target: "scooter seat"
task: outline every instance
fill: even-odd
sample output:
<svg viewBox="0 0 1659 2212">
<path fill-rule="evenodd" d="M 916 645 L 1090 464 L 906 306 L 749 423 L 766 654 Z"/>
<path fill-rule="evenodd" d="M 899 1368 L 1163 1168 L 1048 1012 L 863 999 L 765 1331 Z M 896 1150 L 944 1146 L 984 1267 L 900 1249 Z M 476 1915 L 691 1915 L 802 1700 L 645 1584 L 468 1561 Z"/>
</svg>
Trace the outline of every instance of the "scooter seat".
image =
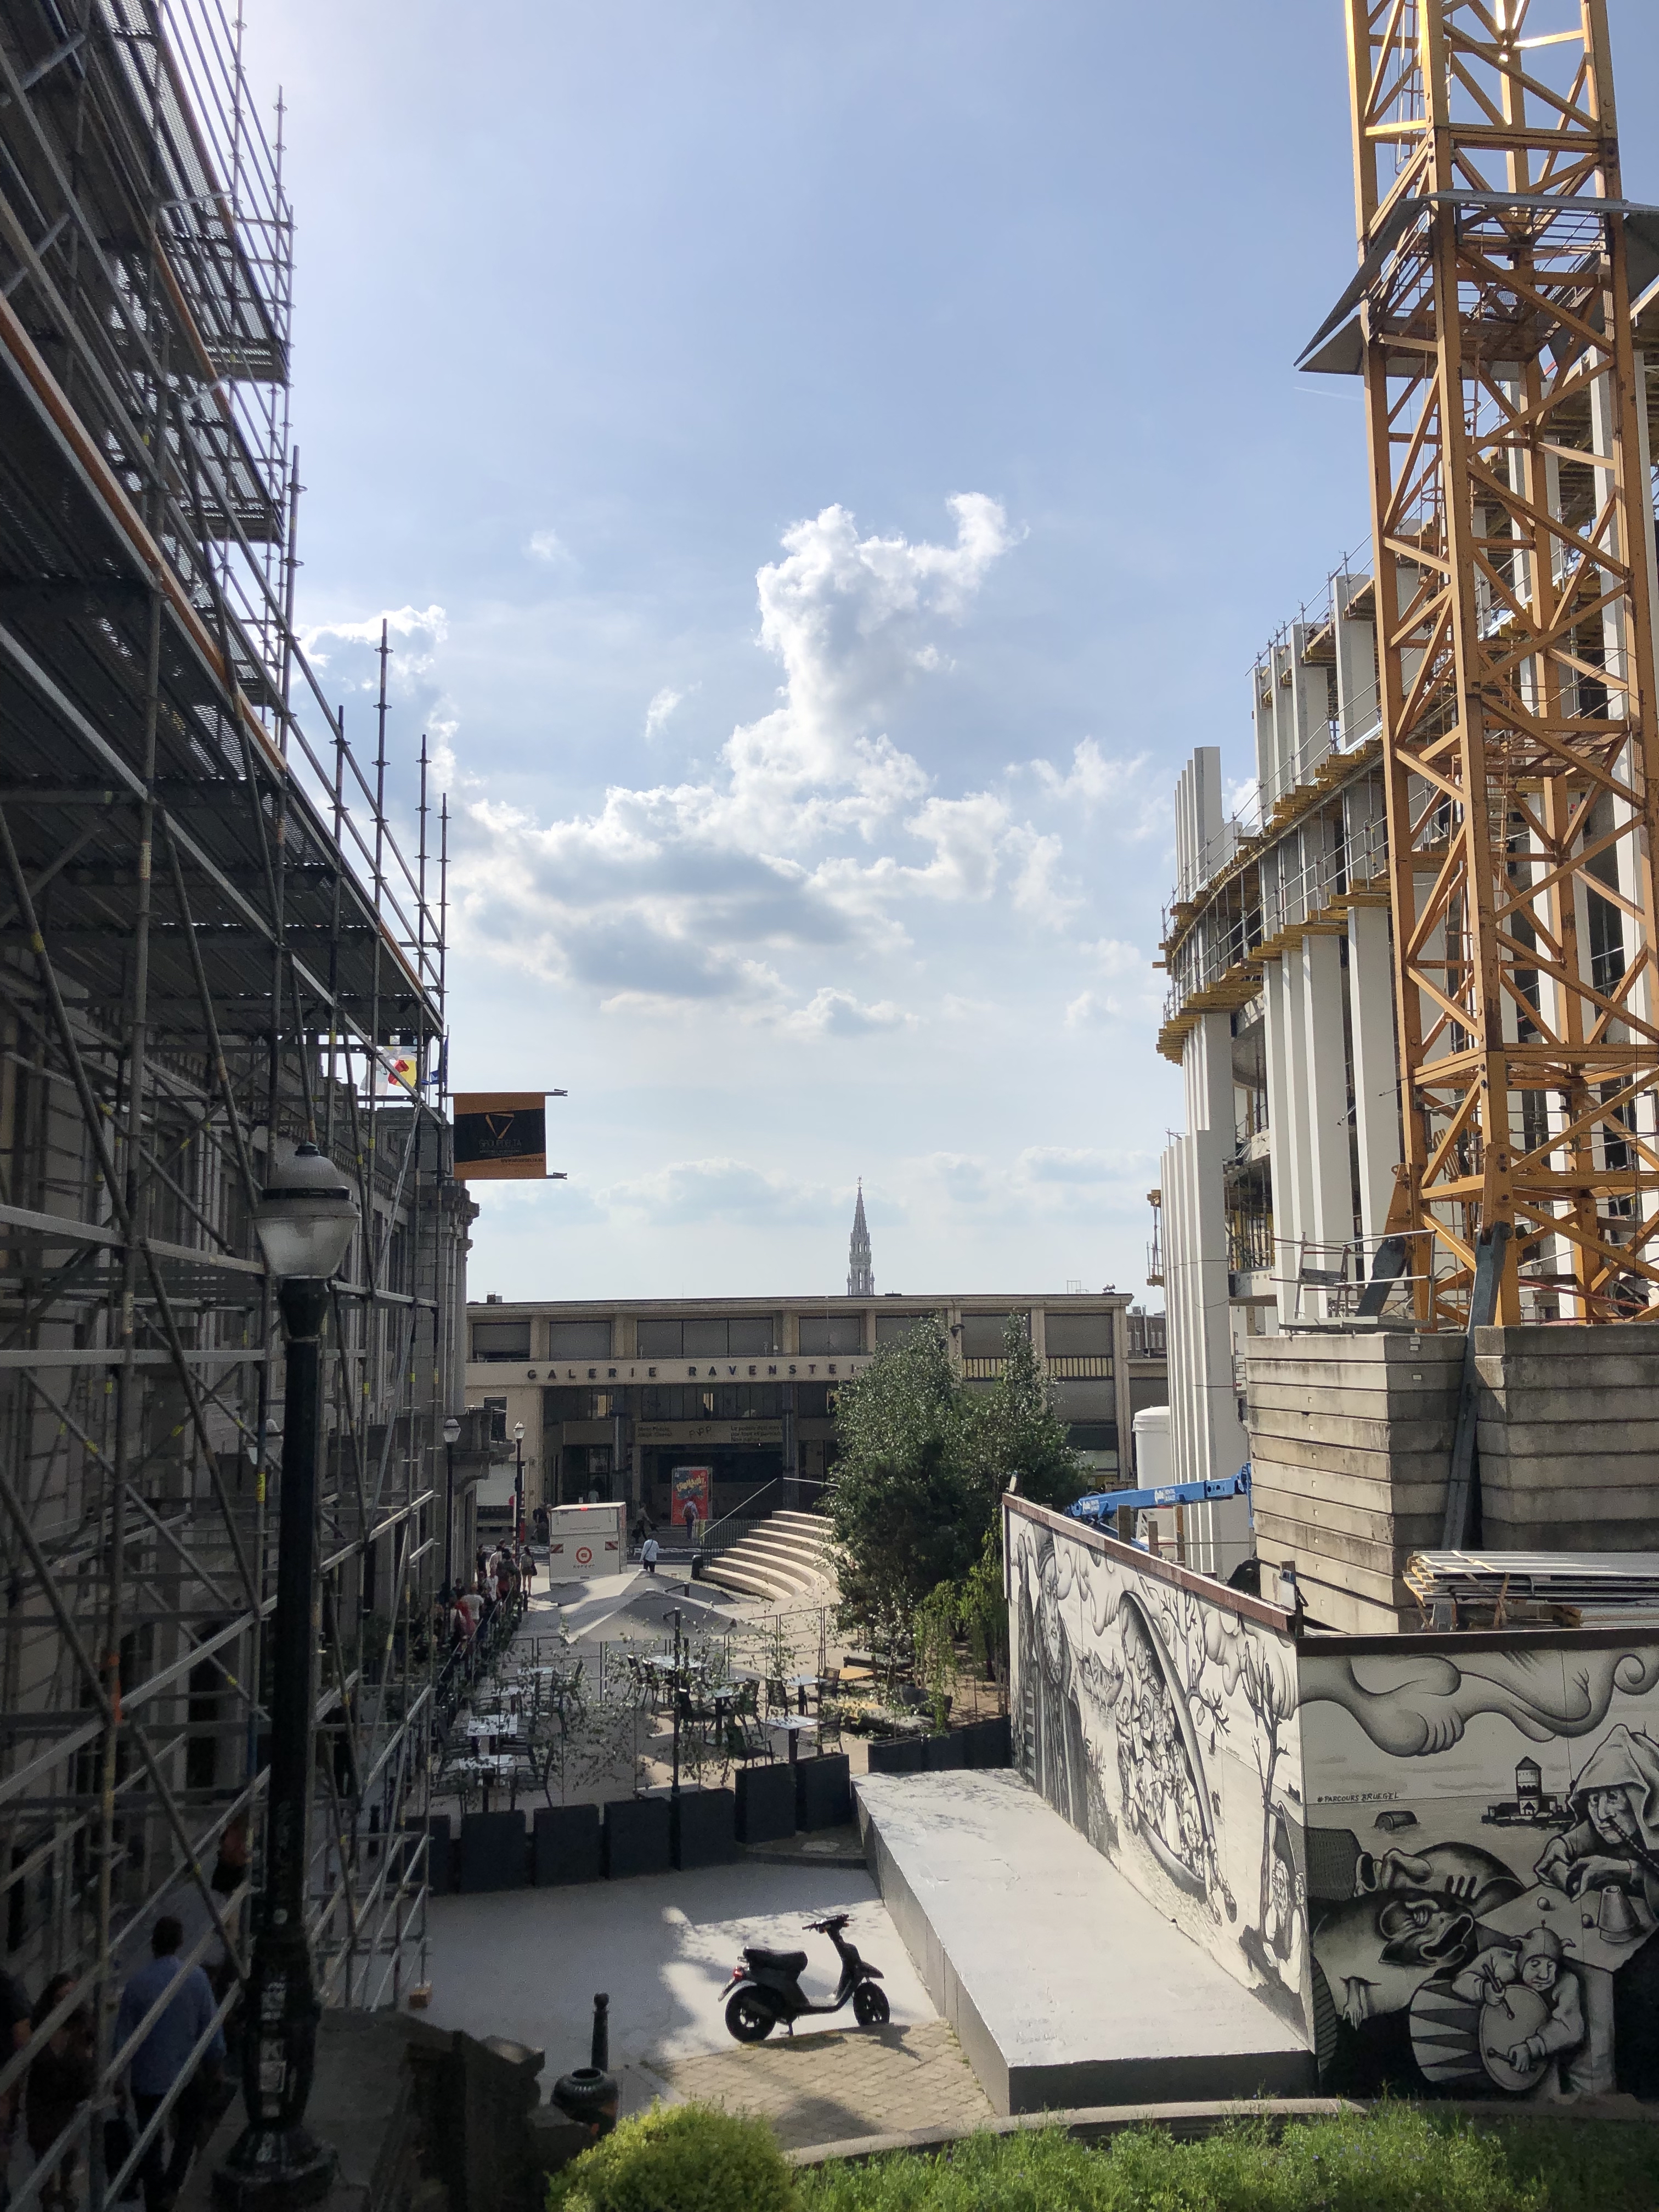
<svg viewBox="0 0 1659 2212">
<path fill-rule="evenodd" d="M 775 1970 L 793 1974 L 801 1971 L 807 1964 L 807 1954 L 804 1951 L 783 1952 L 757 1947 L 744 1947 L 744 1956 L 751 1966 Z"/>
</svg>

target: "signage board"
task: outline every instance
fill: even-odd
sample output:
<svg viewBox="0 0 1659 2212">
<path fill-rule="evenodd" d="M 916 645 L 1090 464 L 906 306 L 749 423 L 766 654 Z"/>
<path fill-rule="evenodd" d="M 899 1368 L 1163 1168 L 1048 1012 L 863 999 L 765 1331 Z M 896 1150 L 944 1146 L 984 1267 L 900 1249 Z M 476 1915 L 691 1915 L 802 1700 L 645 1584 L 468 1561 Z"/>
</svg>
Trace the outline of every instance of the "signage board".
<svg viewBox="0 0 1659 2212">
<path fill-rule="evenodd" d="M 541 1093 L 455 1093 L 453 1098 L 454 1173 L 457 1180 L 547 1179 L 545 1096 Z"/>
</svg>

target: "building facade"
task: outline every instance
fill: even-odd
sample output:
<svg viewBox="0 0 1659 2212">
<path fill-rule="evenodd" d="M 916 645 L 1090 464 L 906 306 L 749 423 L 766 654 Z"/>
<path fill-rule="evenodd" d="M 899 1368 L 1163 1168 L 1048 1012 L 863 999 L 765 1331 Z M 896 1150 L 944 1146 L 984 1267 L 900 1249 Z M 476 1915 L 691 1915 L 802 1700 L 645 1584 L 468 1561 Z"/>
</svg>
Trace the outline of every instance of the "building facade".
<svg viewBox="0 0 1659 2212">
<path fill-rule="evenodd" d="M 1128 1467 L 1133 1412 L 1165 1398 L 1159 1317 L 1131 1311 L 1128 1295 L 1109 1290 L 1097 1294 L 517 1302 L 488 1299 L 468 1309 L 467 1407 L 488 1411 L 498 1461 L 497 1487 L 522 1443 L 526 1505 L 578 1501 L 592 1491 L 665 1518 L 674 1467 L 693 1463 L 712 1468 L 716 1518 L 781 1476 L 820 1484 L 835 1463 L 835 1392 L 930 1315 L 942 1320 L 969 1387 L 989 1387 L 1001 1370 L 1004 1332 L 1011 1314 L 1025 1320 L 1075 1449 L 1104 1483 Z"/>
</svg>

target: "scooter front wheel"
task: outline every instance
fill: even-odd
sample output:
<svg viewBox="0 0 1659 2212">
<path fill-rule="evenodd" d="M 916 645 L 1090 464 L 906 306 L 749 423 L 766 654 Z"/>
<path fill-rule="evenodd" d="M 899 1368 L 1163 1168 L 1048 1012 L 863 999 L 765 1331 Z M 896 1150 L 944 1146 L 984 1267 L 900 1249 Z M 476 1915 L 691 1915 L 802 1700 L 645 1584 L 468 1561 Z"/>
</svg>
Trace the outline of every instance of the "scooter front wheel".
<svg viewBox="0 0 1659 2212">
<path fill-rule="evenodd" d="M 775 2024 L 775 2014 L 750 1991 L 744 1989 L 733 1996 L 726 2008 L 725 2019 L 729 2032 L 739 2043 L 758 2043 L 769 2036 Z"/>
<path fill-rule="evenodd" d="M 860 2025 L 866 2027 L 886 2023 L 890 2018 L 890 2005 L 884 1992 L 872 1984 L 862 1983 L 855 1990 L 853 2002 L 855 2018 Z"/>
</svg>

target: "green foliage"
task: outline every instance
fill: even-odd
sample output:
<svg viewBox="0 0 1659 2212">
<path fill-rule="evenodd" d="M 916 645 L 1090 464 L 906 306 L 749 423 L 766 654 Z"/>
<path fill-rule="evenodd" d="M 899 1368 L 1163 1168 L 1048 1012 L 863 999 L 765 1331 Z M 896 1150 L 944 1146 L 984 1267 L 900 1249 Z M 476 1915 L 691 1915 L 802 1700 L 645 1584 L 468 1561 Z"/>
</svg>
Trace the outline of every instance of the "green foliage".
<svg viewBox="0 0 1659 2212">
<path fill-rule="evenodd" d="M 621 2123 L 616 2130 L 550 2179 L 547 2212 L 793 2212 L 798 2202 L 793 2176 L 765 2123 L 705 2106 L 687 2104 L 662 2107 Z"/>
<path fill-rule="evenodd" d="M 1262 2122 L 1245 2123 L 1207 2140 L 1183 2142 L 1157 2129 L 1132 2131 L 1098 2148 L 1073 2142 L 1059 2129 L 969 2138 L 935 2154 L 906 2154 L 860 2166 L 830 2166 L 800 2176 L 800 2212 L 1647 2212 L 1659 2199 L 1659 2146 L 1653 2130 L 1627 2124 L 1502 2118 L 1479 2126 L 1431 2108 L 1387 2103 L 1370 2112 L 1290 2125 L 1274 2136 Z"/>
<path fill-rule="evenodd" d="M 838 1553 L 846 1613 L 891 1632 L 909 1625 L 919 1606 L 941 1583 L 962 1583 L 981 1558 L 988 1535 L 997 1546 L 999 1501 L 1010 1480 L 1017 1475 L 1022 1493 L 1048 1505 L 1067 1504 L 1087 1486 L 1022 1322 L 1012 1320 L 1005 1337 L 1002 1376 L 988 1390 L 971 1391 L 958 1376 L 943 1325 L 933 1317 L 919 1322 L 901 1344 L 878 1351 L 864 1375 L 842 1387 L 837 1407 L 838 1463 L 827 1504 Z"/>
<path fill-rule="evenodd" d="M 965 1577 L 957 1595 L 957 1617 L 977 1670 L 1000 1684 L 1006 1682 L 1008 1651 L 1008 1607 L 1004 1591 L 1003 1570 L 995 1530 L 988 1534 L 981 1555 Z"/>
<path fill-rule="evenodd" d="M 957 1625 L 959 1598 L 956 1586 L 947 1583 L 939 1584 L 915 1609 L 912 1627 L 915 1673 L 919 1684 L 930 1693 L 935 1730 L 942 1732 L 946 1724 L 955 1680 L 954 1639 Z"/>
</svg>

